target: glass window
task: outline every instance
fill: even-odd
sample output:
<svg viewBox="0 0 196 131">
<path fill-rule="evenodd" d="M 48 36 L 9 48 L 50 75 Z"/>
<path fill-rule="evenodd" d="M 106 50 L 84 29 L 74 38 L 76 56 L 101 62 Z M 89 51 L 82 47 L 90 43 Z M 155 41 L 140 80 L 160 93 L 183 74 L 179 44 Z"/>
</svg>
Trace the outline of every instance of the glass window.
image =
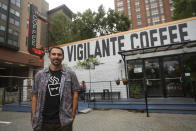
<svg viewBox="0 0 196 131">
<path fill-rule="evenodd" d="M 4 37 L 0 36 L 0 42 L 4 42 L 5 41 Z"/>
<path fill-rule="evenodd" d="M 1 31 L 5 31 L 5 26 L 2 26 L 1 24 L 0 29 Z"/>
<path fill-rule="evenodd" d="M 13 41 L 13 45 L 17 47 L 18 46 L 18 42 L 17 41 Z"/>
<path fill-rule="evenodd" d="M 15 0 L 11 0 L 11 3 L 15 5 Z"/>
<path fill-rule="evenodd" d="M 117 3 L 118 8 L 119 7 L 123 6 L 123 1 L 121 1 Z"/>
<path fill-rule="evenodd" d="M 9 29 L 9 33 L 12 34 L 13 34 L 13 30 L 11 29 Z"/>
<path fill-rule="evenodd" d="M 137 15 L 137 19 L 140 20 L 141 18 L 141 16 L 139 15 Z"/>
<path fill-rule="evenodd" d="M 152 23 L 151 22 L 151 19 L 148 18 L 148 24 Z"/>
<path fill-rule="evenodd" d="M 141 21 L 138 21 L 137 24 L 139 26 L 141 26 Z"/>
<path fill-rule="evenodd" d="M 12 18 L 11 17 L 9 22 L 12 24 L 14 24 L 14 19 Z"/>
<path fill-rule="evenodd" d="M 157 0 L 150 0 L 151 3 L 157 2 Z"/>
<path fill-rule="evenodd" d="M 124 10 L 122 7 L 120 8 L 118 8 L 118 12 L 122 13 Z"/>
<path fill-rule="evenodd" d="M 15 20 L 15 25 L 18 26 L 19 26 L 19 21 Z"/>
<path fill-rule="evenodd" d="M 16 6 L 20 7 L 20 0 L 16 0 Z"/>
<path fill-rule="evenodd" d="M 12 45 L 12 40 L 8 39 L 8 44 Z"/>
<path fill-rule="evenodd" d="M 1 19 L 6 21 L 7 17 L 5 14 L 1 14 Z"/>
<path fill-rule="evenodd" d="M 15 10 L 11 8 L 10 10 L 10 14 L 11 13 L 15 15 Z"/>
<path fill-rule="evenodd" d="M 15 11 L 15 15 L 19 17 L 20 17 L 20 13 L 17 11 Z"/>
<path fill-rule="evenodd" d="M 3 4 L 2 3 L 2 8 L 5 10 L 7 10 L 7 5 Z"/>
<path fill-rule="evenodd" d="M 20 0 L 11 0 L 11 2 L 12 4 L 17 6 L 20 7 Z"/>
<path fill-rule="evenodd" d="M 140 14 L 140 8 L 137 8 L 136 11 L 137 14 Z"/>
<path fill-rule="evenodd" d="M 18 36 L 18 32 L 15 31 L 13 34 L 16 36 Z"/>
</svg>

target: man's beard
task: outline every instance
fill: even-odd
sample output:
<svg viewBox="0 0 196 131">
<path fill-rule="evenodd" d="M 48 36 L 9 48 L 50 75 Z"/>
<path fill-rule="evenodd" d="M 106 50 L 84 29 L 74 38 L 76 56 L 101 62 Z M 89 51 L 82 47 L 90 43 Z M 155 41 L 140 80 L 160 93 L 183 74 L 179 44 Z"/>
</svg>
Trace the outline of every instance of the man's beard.
<svg viewBox="0 0 196 131">
<path fill-rule="evenodd" d="M 58 59 L 55 59 L 51 61 L 52 64 L 57 67 L 60 65 L 61 65 L 62 61 Z M 59 62 L 56 62 L 57 61 Z"/>
</svg>

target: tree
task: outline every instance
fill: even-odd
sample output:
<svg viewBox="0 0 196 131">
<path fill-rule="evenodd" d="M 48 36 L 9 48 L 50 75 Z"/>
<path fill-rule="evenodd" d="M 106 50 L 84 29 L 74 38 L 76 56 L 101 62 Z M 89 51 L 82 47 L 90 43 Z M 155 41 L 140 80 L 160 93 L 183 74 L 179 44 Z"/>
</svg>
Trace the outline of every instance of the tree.
<svg viewBox="0 0 196 131">
<path fill-rule="evenodd" d="M 96 13 L 91 11 L 89 8 L 88 10 L 86 10 L 83 14 L 79 13 L 73 15 L 72 29 L 72 33 L 73 41 L 82 40 L 91 38 L 96 37 L 96 33 L 94 29 L 95 23 L 95 15 Z"/>
<path fill-rule="evenodd" d="M 127 16 L 122 15 L 118 13 L 111 9 L 107 12 L 105 10 L 102 4 L 101 6 L 99 6 L 97 14 L 96 12 L 92 12 L 90 9 L 86 10 L 83 14 L 79 13 L 76 14 L 75 13 L 73 22 L 74 24 L 72 28 L 73 32 L 74 32 L 73 35 L 78 34 L 79 34 L 82 36 L 80 40 L 86 39 L 88 38 L 92 38 L 100 36 L 108 35 L 114 33 L 122 31 L 126 31 L 130 29 L 130 25 L 131 23 Z M 79 40 L 78 38 L 77 40 Z"/>
<path fill-rule="evenodd" d="M 49 38 L 49 42 L 55 44 L 63 44 L 69 42 L 73 41 L 72 40 L 71 37 L 70 29 L 71 25 L 71 21 L 69 21 L 65 15 L 66 14 L 60 13 L 55 14 L 57 15 L 52 16 L 50 21 Z"/>
<path fill-rule="evenodd" d="M 173 19 L 175 20 L 187 18 L 191 17 L 196 16 L 196 0 L 173 0 L 174 4 L 174 14 Z"/>
<path fill-rule="evenodd" d="M 122 31 L 126 31 L 130 29 L 130 21 L 127 16 L 122 15 L 118 13 L 111 9 L 110 8 L 108 12 L 105 11 L 103 6 L 101 5 L 98 9 L 98 13 L 94 12 L 89 9 L 82 13 L 78 12 L 77 14 L 73 14 L 73 18 L 71 23 L 69 21 L 63 13 L 59 13 L 54 16 L 51 18 L 49 36 L 49 42 L 51 43 L 58 44 L 62 44 L 81 40 L 88 39 L 100 36 L 108 35 L 114 33 Z"/>
</svg>

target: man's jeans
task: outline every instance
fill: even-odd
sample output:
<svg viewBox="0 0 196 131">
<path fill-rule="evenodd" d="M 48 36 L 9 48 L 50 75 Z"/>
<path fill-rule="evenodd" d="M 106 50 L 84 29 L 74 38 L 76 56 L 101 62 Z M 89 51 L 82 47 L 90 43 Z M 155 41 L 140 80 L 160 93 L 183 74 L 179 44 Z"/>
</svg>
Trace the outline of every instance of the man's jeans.
<svg viewBox="0 0 196 131">
<path fill-rule="evenodd" d="M 36 131 L 72 131 L 72 123 L 68 125 L 61 127 L 60 123 L 58 124 L 44 123 L 41 130 L 33 130 Z"/>
</svg>

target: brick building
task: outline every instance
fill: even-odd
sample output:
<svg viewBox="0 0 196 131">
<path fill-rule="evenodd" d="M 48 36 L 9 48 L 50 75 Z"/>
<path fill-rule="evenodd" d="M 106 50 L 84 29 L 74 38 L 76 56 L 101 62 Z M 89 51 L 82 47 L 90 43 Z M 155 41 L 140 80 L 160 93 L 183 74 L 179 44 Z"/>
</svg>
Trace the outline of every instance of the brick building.
<svg viewBox="0 0 196 131">
<path fill-rule="evenodd" d="M 0 77 L 1 75 L 0 82 L 0 87 L 4 87 L 16 85 L 18 83 L 15 77 L 10 77 L 13 76 L 28 77 L 32 77 L 38 69 L 42 68 L 43 66 L 43 60 L 36 56 L 31 55 L 28 51 L 27 46 L 27 42 L 29 22 L 29 10 L 30 4 L 34 5 L 37 9 L 39 13 L 47 18 L 47 13 L 49 9 L 49 4 L 44 0 L 0 0 Z M 46 47 L 47 43 L 47 24 L 37 21 L 37 29 L 36 48 L 40 48 L 40 46 Z"/>
<path fill-rule="evenodd" d="M 134 29 L 148 26 L 172 21 L 173 5 L 173 4 L 172 0 L 114 0 L 115 6 L 115 11 L 118 12 L 122 13 L 126 15 L 130 18 L 132 22 L 132 26 L 130 26 Z"/>
</svg>

